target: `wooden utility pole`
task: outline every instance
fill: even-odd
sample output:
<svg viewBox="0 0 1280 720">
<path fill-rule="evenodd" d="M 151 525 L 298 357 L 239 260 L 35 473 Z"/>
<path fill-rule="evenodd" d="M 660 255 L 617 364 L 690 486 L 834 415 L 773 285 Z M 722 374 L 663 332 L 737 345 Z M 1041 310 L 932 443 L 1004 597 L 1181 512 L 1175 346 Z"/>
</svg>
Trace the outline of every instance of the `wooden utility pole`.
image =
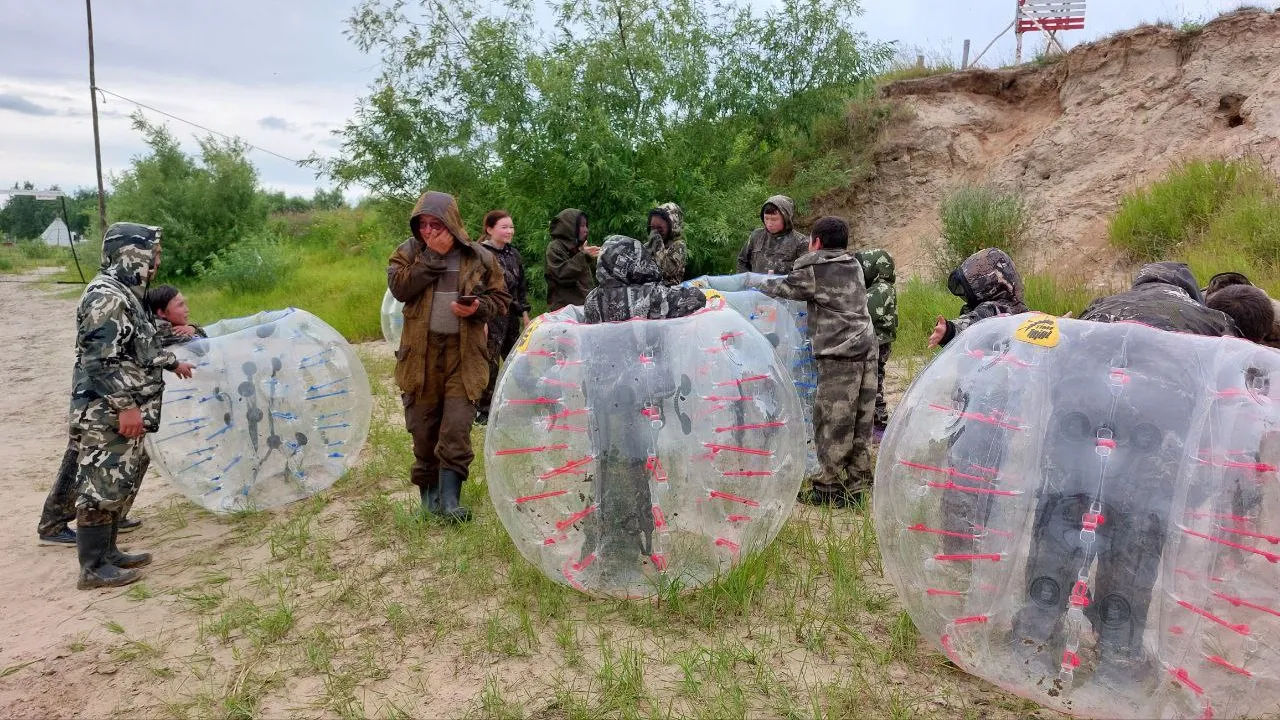
<svg viewBox="0 0 1280 720">
<path fill-rule="evenodd" d="M 94 56 L 93 28 L 91 0 L 85 0 L 88 31 L 88 47 L 92 124 L 93 129 L 98 195 L 98 204 L 99 232 L 105 232 L 106 228 L 105 215 L 105 193 L 103 179 L 97 103 L 96 99 L 97 95 Z"/>
</svg>

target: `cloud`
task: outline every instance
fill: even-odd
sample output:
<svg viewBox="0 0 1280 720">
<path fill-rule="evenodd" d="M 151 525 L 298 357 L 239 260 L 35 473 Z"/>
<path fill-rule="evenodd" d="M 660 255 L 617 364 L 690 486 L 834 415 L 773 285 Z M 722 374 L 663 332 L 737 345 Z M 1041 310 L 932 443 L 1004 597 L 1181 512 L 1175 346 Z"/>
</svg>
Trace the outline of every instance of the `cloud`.
<svg viewBox="0 0 1280 720">
<path fill-rule="evenodd" d="M 57 115 L 56 111 L 39 105 L 17 95 L 5 93 L 0 93 L 0 109 L 13 111 L 22 114 L 38 116 L 48 116 Z"/>
<path fill-rule="evenodd" d="M 287 132 L 293 132 L 297 130 L 297 126 L 280 117 L 274 116 L 261 117 L 258 122 L 259 126 L 266 129 Z"/>
</svg>

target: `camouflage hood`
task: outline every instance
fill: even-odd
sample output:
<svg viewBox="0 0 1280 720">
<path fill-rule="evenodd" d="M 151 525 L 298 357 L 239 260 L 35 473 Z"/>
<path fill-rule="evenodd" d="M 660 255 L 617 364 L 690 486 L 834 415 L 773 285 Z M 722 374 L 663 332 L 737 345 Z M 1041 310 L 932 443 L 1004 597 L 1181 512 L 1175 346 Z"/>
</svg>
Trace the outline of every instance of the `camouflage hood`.
<svg viewBox="0 0 1280 720">
<path fill-rule="evenodd" d="M 704 307 L 706 298 L 700 290 L 687 287 L 667 287 L 662 284 L 662 274 L 657 262 L 640 241 L 629 237 L 614 235 L 606 238 L 597 267 L 598 287 L 592 290 L 584 302 L 584 319 L 586 323 L 619 322 L 634 318 L 667 319 L 688 315 Z"/>
<path fill-rule="evenodd" d="M 104 235 L 100 271 L 123 284 L 141 300 L 151 277 L 155 256 L 160 246 L 161 228 L 125 222 L 111 224 Z"/>
<path fill-rule="evenodd" d="M 669 211 L 663 207 L 658 207 L 649 211 L 648 216 L 649 222 L 655 217 L 661 218 L 667 223 L 668 232 L 661 238 L 663 242 L 670 242 L 676 239 L 675 224 L 674 220 Z"/>
<path fill-rule="evenodd" d="M 436 191 L 427 191 L 420 198 L 416 204 L 409 220 L 409 226 L 414 237 L 419 238 L 417 230 L 422 216 L 433 216 L 441 221 L 459 243 L 467 243 L 469 238 L 465 230 L 455 198 L 448 194 Z"/>
<path fill-rule="evenodd" d="M 638 285 L 661 282 L 662 278 L 660 269 L 655 259 L 646 251 L 639 240 L 619 235 L 610 235 L 605 241 L 598 263 L 596 274 L 598 284 L 603 287 L 626 285 Z"/>
<path fill-rule="evenodd" d="M 988 302 L 1011 306 L 1022 306 L 1024 288 L 1022 280 L 1014 265 L 1013 261 L 1004 251 L 994 248 L 986 248 L 971 255 L 951 275 L 948 281 L 948 287 L 951 293 L 965 300 L 966 306 L 973 308 Z"/>
<path fill-rule="evenodd" d="M 794 202 L 790 197 L 783 195 L 776 195 L 768 198 L 765 203 L 761 208 L 760 215 L 762 225 L 765 208 L 770 205 L 777 207 L 784 220 L 784 227 L 782 231 L 774 236 L 779 237 L 789 234 L 794 228 L 793 222 L 794 218 Z"/>
<path fill-rule="evenodd" d="M 680 241 L 684 240 L 684 217 L 682 208 L 677 204 L 673 202 L 667 202 L 658 206 L 658 209 L 665 211 L 670 221 L 671 233 L 669 240 Z"/>
<path fill-rule="evenodd" d="M 1142 285 L 1158 283 L 1173 286 L 1182 290 L 1194 301 L 1203 304 L 1204 298 L 1192 273 L 1186 264 L 1177 262 L 1165 261 L 1147 264 L 1139 268 L 1132 285 L 1132 289 L 1137 289 Z"/>
<path fill-rule="evenodd" d="M 898 324 L 895 281 L 895 266 L 892 256 L 886 251 L 878 248 L 860 251 L 854 254 L 863 270 L 863 275 L 867 292 L 868 309 L 876 334 L 878 343 L 882 345 L 893 342 L 896 338 L 896 331 Z"/>
</svg>

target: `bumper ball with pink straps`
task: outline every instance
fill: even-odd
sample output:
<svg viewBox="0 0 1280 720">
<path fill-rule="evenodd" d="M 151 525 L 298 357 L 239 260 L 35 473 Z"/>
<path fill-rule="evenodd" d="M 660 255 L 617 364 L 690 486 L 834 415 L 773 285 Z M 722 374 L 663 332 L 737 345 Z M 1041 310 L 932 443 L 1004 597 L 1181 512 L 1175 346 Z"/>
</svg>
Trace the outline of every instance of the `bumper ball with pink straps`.
<svg viewBox="0 0 1280 720">
<path fill-rule="evenodd" d="M 524 557 L 553 579 L 594 595 L 643 598 L 668 588 L 688 589 L 708 582 L 772 540 L 787 518 L 803 476 L 805 457 L 804 417 L 788 371 L 779 364 L 769 342 L 736 312 L 723 308 L 723 298 L 711 298 L 712 308 L 684 318 L 581 325 L 577 307 L 540 317 L 526 331 L 507 362 L 494 394 L 485 447 L 486 476 L 498 515 Z"/>
<path fill-rule="evenodd" d="M 982 321 L 963 333 L 915 380 L 895 414 L 880 450 L 875 481 L 874 518 L 887 573 L 920 631 L 962 669 L 1051 708 L 1090 717 L 1223 718 L 1276 712 L 1280 689 L 1280 353 L 1244 341 L 1169 333 L 1132 323 L 1106 324 L 1025 315 Z"/>
</svg>

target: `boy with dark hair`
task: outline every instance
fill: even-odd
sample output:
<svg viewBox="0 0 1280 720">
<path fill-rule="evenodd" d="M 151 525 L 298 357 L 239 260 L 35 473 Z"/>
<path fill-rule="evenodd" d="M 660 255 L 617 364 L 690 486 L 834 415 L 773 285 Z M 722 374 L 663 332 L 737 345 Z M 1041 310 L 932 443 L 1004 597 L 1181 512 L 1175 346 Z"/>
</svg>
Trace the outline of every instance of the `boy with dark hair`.
<svg viewBox="0 0 1280 720">
<path fill-rule="evenodd" d="M 807 301 L 809 328 L 818 377 L 813 416 L 815 443 L 821 466 L 821 475 L 812 481 L 812 489 L 798 498 L 804 503 L 842 508 L 850 505 L 872 486 L 872 469 L 870 456 L 876 389 L 876 338 L 868 310 L 863 268 L 847 249 L 849 228 L 841 218 L 823 217 L 815 223 L 807 253 L 797 259 L 787 277 L 763 281 L 758 289 L 773 297 Z"/>
<path fill-rule="evenodd" d="M 1207 287 L 1202 290 L 1206 302 L 1220 291 L 1233 286 L 1252 286 L 1251 281 L 1243 274 L 1236 272 L 1223 272 L 1215 275 L 1211 278 Z M 1273 311 L 1273 320 L 1271 326 L 1258 342 L 1267 346 L 1280 349 L 1280 300 L 1269 298 Z"/>
<path fill-rule="evenodd" d="M 1011 257 L 1003 251 L 996 248 L 986 248 L 972 254 L 948 277 L 948 289 L 952 294 L 965 300 L 958 317 L 952 322 L 939 315 L 936 326 L 929 338 L 929 347 L 945 346 L 958 334 L 980 320 L 1001 315 L 1026 313 L 1028 309 L 1023 300 L 1023 283 Z"/>
<path fill-rule="evenodd" d="M 793 228 L 794 202 L 788 196 L 776 195 L 769 198 L 761 209 L 760 216 L 763 227 L 755 229 L 738 255 L 736 273 L 786 274 L 790 272 L 795 261 L 808 250 L 809 240 Z"/>
<path fill-rule="evenodd" d="M 202 327 L 190 322 L 189 309 L 184 296 L 175 287 L 165 284 L 149 289 L 146 294 L 146 305 L 154 317 L 157 332 L 156 337 L 162 347 L 186 343 L 196 338 L 204 338 L 208 336 Z"/>
<path fill-rule="evenodd" d="M 1250 285 L 1232 285 L 1212 294 L 1205 302 L 1208 307 L 1223 313 L 1234 321 L 1242 337 L 1256 343 L 1261 343 L 1266 336 L 1271 333 L 1275 320 L 1275 312 L 1272 302 L 1265 292 L 1258 288 Z"/>
</svg>

